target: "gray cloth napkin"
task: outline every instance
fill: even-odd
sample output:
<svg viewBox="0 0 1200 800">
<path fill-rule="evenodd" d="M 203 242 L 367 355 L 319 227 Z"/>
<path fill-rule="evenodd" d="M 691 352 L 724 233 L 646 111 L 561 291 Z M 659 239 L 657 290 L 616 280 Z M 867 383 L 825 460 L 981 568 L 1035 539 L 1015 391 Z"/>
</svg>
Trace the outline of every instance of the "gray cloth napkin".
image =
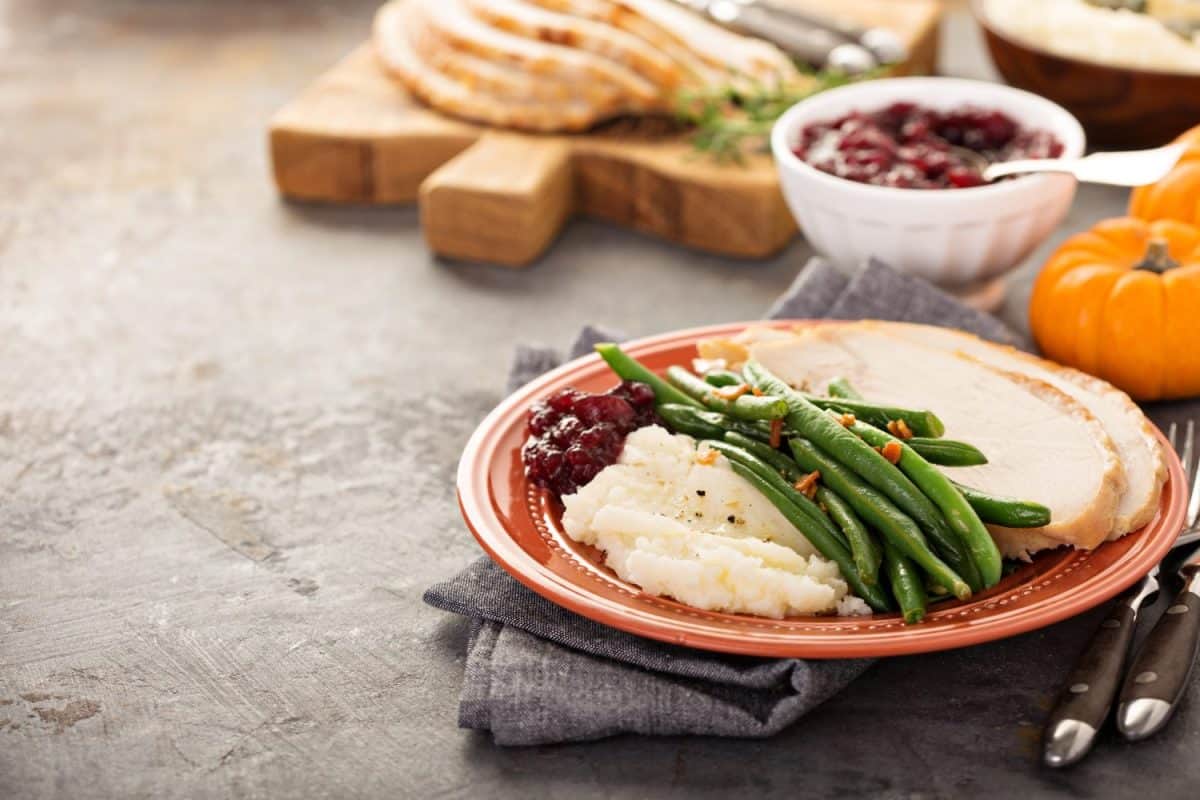
<svg viewBox="0 0 1200 800">
<path fill-rule="evenodd" d="M 472 619 L 459 717 L 460 727 L 491 731 L 497 745 L 527 745 L 595 739 L 622 733 L 764 737 L 781 730 L 849 684 L 872 663 L 868 660 L 819 661 L 755 659 L 705 652 L 644 639 L 601 625 L 557 606 L 524 587 L 484 556 L 454 578 L 427 589 L 425 603 Z M 878 318 L 958 327 L 1006 344 L 1025 344 L 994 317 L 967 308 L 920 279 L 901 275 L 877 261 L 848 277 L 823 260 L 814 257 L 768 312 L 768 318 Z M 507 386 L 510 391 L 563 362 L 559 353 L 551 348 L 519 346 Z M 616 332 L 586 327 L 567 353 L 571 358 L 590 352 L 595 341 L 622 339 Z"/>
</svg>

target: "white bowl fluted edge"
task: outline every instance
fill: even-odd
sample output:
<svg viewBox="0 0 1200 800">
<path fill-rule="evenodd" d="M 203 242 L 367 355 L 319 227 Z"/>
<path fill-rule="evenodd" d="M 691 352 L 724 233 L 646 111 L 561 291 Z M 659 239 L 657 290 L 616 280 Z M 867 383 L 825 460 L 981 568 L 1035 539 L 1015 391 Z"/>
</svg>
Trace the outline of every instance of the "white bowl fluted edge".
<svg viewBox="0 0 1200 800">
<path fill-rule="evenodd" d="M 1086 142 L 1079 122 L 1061 106 L 1031 93 L 998 84 L 953 78 L 894 78 L 852 84 L 812 96 L 789 109 L 773 127 L 771 145 L 786 202 L 813 249 L 837 263 L 851 268 L 874 256 L 897 269 L 949 288 L 969 287 L 987 281 L 1015 267 L 1063 221 L 1074 198 L 1076 179 L 1066 174 L 1029 175 L 991 185 L 967 189 L 922 190 L 881 187 L 838 178 L 809 166 L 791 152 L 803 127 L 809 123 L 832 119 L 854 110 L 874 111 L 903 100 L 945 111 L 966 105 L 1006 112 L 1025 127 L 1048 129 L 1063 143 L 1063 157 L 1081 157 Z"/>
</svg>

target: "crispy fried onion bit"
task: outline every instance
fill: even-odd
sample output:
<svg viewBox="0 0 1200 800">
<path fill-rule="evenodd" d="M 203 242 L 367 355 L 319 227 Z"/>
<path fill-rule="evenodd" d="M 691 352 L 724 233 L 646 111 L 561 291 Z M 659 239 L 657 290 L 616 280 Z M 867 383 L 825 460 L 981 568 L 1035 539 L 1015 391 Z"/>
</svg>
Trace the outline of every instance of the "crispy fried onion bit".
<svg viewBox="0 0 1200 800">
<path fill-rule="evenodd" d="M 913 438 L 914 434 L 903 418 L 888 421 L 886 428 L 891 434 L 901 439 L 907 440 Z"/>
<path fill-rule="evenodd" d="M 746 383 L 742 383 L 736 385 L 714 388 L 712 394 L 719 398 L 729 401 L 733 401 L 745 394 L 751 391 L 751 387 Z"/>
<path fill-rule="evenodd" d="M 820 470 L 815 470 L 802 478 L 794 484 L 794 488 L 798 491 L 811 499 L 815 496 L 817 488 L 817 484 L 821 477 Z"/>
<path fill-rule="evenodd" d="M 884 446 L 875 448 L 886 460 L 893 464 L 897 464 L 901 458 L 902 450 L 900 443 L 896 441 L 889 441 Z"/>
</svg>

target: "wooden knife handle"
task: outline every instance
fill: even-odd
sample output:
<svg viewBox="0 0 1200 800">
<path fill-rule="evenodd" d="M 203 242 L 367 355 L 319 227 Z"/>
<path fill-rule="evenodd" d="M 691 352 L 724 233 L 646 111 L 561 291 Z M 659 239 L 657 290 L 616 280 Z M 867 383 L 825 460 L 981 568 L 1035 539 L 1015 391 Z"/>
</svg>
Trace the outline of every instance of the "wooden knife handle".
<svg viewBox="0 0 1200 800">
<path fill-rule="evenodd" d="M 1067 766 L 1079 760 L 1090 750 L 1093 739 L 1107 717 L 1121 680 L 1122 671 L 1134 634 L 1137 612 L 1130 602 L 1136 594 L 1136 590 L 1121 596 L 1098 627 L 1090 642 L 1077 661 L 1060 694 L 1044 729 L 1043 750 L 1045 764 L 1056 767 Z"/>
<path fill-rule="evenodd" d="M 1187 583 L 1148 635 L 1132 664 L 1122 688 L 1118 718 L 1118 726 L 1126 738 L 1137 740 L 1152 735 L 1164 726 L 1184 692 L 1200 646 L 1200 571 L 1192 573 Z"/>
</svg>

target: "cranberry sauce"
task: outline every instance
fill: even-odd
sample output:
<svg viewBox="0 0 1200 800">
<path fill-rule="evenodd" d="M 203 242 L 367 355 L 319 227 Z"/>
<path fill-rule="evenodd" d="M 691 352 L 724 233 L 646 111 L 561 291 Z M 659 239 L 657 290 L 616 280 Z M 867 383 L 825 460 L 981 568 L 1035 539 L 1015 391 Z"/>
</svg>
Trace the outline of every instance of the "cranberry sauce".
<svg viewBox="0 0 1200 800">
<path fill-rule="evenodd" d="M 922 189 L 967 188 L 984 184 L 977 165 L 951 148 L 958 147 L 974 151 L 989 162 L 1059 157 L 1064 147 L 1049 131 L 1025 129 L 1003 112 L 966 106 L 945 113 L 902 101 L 874 112 L 855 111 L 837 119 L 809 124 L 802 130 L 799 144 L 793 151 L 798 157 L 819 170 L 853 181 L 891 187 Z"/>
<path fill-rule="evenodd" d="M 647 384 L 626 381 L 605 394 L 593 394 L 570 388 L 564 389 L 546 399 L 533 404 L 529 412 L 528 427 L 529 435 L 522 452 L 526 474 L 535 484 L 548 488 L 559 495 L 571 494 L 594 478 L 604 467 L 615 463 L 623 447 L 625 437 L 636 428 L 661 423 L 655 411 L 655 394 Z"/>
</svg>

